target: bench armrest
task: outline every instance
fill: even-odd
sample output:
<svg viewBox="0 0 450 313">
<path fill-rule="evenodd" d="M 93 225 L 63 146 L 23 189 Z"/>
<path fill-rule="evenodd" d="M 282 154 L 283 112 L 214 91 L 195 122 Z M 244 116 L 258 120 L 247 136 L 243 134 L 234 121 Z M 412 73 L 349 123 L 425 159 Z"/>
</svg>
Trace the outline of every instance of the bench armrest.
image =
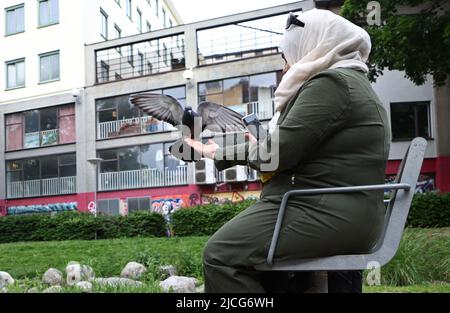
<svg viewBox="0 0 450 313">
<path fill-rule="evenodd" d="M 273 263 L 273 259 L 278 240 L 279 235 L 283 221 L 285 212 L 289 198 L 290 197 L 296 195 L 310 195 L 319 194 L 342 193 L 348 193 L 362 191 L 392 190 L 397 190 L 401 189 L 408 190 L 412 187 L 408 184 L 401 183 L 399 184 L 391 184 L 369 185 L 360 186 L 342 187 L 319 188 L 317 189 L 306 189 L 290 190 L 284 194 L 282 200 L 275 227 L 271 243 L 268 254 L 267 260 L 267 264 L 271 267 Z"/>
</svg>

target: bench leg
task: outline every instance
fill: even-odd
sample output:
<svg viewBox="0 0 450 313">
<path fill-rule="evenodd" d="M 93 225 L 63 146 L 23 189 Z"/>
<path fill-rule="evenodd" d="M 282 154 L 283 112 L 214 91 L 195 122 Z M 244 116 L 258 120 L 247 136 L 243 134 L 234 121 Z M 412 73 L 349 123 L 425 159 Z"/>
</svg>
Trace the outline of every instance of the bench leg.
<svg viewBox="0 0 450 313">
<path fill-rule="evenodd" d="M 328 272 L 328 293 L 362 293 L 362 284 L 363 276 L 362 278 L 363 271 L 356 270 L 354 271 L 332 271 Z"/>
<path fill-rule="evenodd" d="M 310 288 L 304 293 L 328 293 L 328 272 L 324 271 L 319 271 L 321 272 L 313 272 L 311 273 L 310 284 Z"/>
</svg>

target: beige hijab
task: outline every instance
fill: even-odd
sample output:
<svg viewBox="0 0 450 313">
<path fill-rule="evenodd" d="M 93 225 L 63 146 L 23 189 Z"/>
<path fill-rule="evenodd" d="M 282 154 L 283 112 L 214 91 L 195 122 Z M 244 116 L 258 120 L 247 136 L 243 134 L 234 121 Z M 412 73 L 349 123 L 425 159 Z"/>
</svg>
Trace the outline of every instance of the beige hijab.
<svg viewBox="0 0 450 313">
<path fill-rule="evenodd" d="M 314 75 L 326 69 L 341 68 L 354 68 L 365 72 L 369 71 L 365 63 L 369 56 L 371 49 L 371 41 L 367 32 L 363 29 L 342 17 L 327 10 L 313 9 L 300 14 L 298 19 L 305 23 L 304 27 L 292 25 L 286 30 L 280 43 L 280 47 L 290 67 L 282 79 L 275 93 L 275 103 L 276 113 L 269 123 L 269 129 L 272 133 L 280 115 L 291 98 L 296 95 L 301 86 Z"/>
</svg>

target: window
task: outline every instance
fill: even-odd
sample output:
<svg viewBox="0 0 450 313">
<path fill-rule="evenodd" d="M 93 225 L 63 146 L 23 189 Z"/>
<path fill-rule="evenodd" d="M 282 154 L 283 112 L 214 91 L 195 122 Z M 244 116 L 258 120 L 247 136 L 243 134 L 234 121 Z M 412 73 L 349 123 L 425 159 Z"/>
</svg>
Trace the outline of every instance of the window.
<svg viewBox="0 0 450 313">
<path fill-rule="evenodd" d="M 155 13 L 159 18 L 159 0 L 155 0 Z"/>
<path fill-rule="evenodd" d="M 121 35 L 122 31 L 115 23 L 114 27 L 115 29 L 115 39 L 117 39 L 121 38 Z"/>
<path fill-rule="evenodd" d="M 129 18 L 132 19 L 132 0 L 126 0 L 126 13 Z"/>
<path fill-rule="evenodd" d="M 430 114 L 429 110 L 430 102 L 406 102 L 404 103 L 391 103 L 391 118 L 392 140 L 410 140 L 418 136 L 426 138 L 431 138 L 430 123 Z"/>
<path fill-rule="evenodd" d="M 17 60 L 6 62 L 6 89 L 9 89 L 23 87 L 25 86 L 25 59 L 21 59 Z"/>
<path fill-rule="evenodd" d="M 164 8 L 162 8 L 162 22 L 164 27 L 167 27 L 166 12 Z"/>
<path fill-rule="evenodd" d="M 115 0 L 116 3 L 120 6 L 121 6 L 121 0 Z"/>
<path fill-rule="evenodd" d="M 100 8 L 101 18 L 101 35 L 106 41 L 108 38 L 108 15 L 101 9 Z"/>
<path fill-rule="evenodd" d="M 9 8 L 6 9 L 6 35 L 10 35 L 22 32 L 24 32 L 24 4 L 21 4 L 21 5 Z"/>
<path fill-rule="evenodd" d="M 169 27 L 173 27 L 173 22 L 169 17 Z"/>
<path fill-rule="evenodd" d="M 128 213 L 132 213 L 138 211 L 150 211 L 150 197 L 145 197 L 143 198 L 129 198 L 127 199 L 128 205 Z"/>
<path fill-rule="evenodd" d="M 39 0 L 39 27 L 47 26 L 48 25 L 57 24 L 59 21 L 59 7 L 58 0 Z"/>
<path fill-rule="evenodd" d="M 60 79 L 60 56 L 59 51 L 55 51 L 57 52 L 52 52 L 40 55 L 39 54 L 40 62 L 40 83 L 58 80 Z"/>
<path fill-rule="evenodd" d="M 146 24 L 147 32 L 151 32 L 152 28 L 150 23 L 147 21 Z"/>
<path fill-rule="evenodd" d="M 142 33 L 142 13 L 139 9 L 138 7 L 137 12 L 137 27 L 139 32 Z"/>
<path fill-rule="evenodd" d="M 98 214 L 107 215 L 111 216 L 120 214 L 119 207 L 119 199 L 110 199 L 106 200 L 98 200 L 98 208 L 97 212 Z"/>
<path fill-rule="evenodd" d="M 143 53 L 139 52 L 138 53 L 138 71 L 139 75 L 143 75 L 144 73 L 144 57 Z"/>
<path fill-rule="evenodd" d="M 105 82 L 109 81 L 109 65 L 104 62 L 105 61 L 101 61 L 101 67 L 100 78 L 100 82 Z"/>
</svg>

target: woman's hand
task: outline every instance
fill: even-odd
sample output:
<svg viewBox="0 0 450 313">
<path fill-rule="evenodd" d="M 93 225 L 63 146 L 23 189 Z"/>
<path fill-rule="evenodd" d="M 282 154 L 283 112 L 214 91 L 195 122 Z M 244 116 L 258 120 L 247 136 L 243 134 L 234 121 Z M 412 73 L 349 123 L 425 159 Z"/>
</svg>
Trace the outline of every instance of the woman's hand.
<svg viewBox="0 0 450 313">
<path fill-rule="evenodd" d="M 219 145 L 215 143 L 212 139 L 209 139 L 208 143 L 204 144 L 198 141 L 196 141 L 190 138 L 185 138 L 184 141 L 198 153 L 202 155 L 202 157 L 208 158 L 210 159 L 214 159 L 216 152 L 219 147 Z"/>
</svg>

